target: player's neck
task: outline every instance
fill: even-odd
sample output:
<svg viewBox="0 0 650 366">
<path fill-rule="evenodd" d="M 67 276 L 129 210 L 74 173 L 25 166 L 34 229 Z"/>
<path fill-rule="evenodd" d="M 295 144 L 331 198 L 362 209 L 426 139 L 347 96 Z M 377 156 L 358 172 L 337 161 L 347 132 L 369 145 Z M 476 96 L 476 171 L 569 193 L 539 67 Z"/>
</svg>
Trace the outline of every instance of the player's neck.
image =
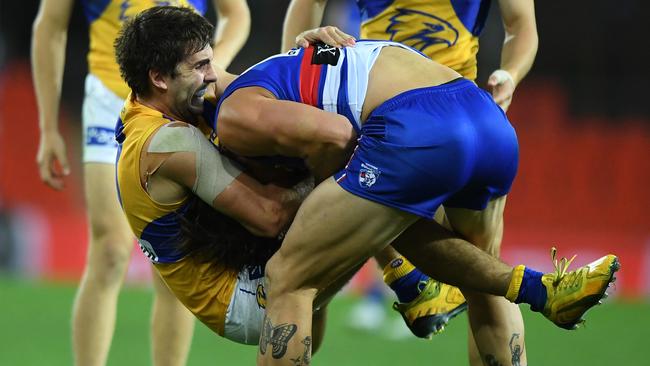
<svg viewBox="0 0 650 366">
<path fill-rule="evenodd" d="M 214 85 L 216 98 L 220 98 L 222 96 L 226 88 L 236 79 L 238 75 L 232 74 L 222 69 L 216 69 L 217 76 L 217 80 Z"/>
<path fill-rule="evenodd" d="M 159 98 L 150 98 L 137 96 L 136 98 L 139 103 L 149 108 L 157 111 L 161 113 L 165 116 L 174 120 L 185 122 L 193 125 L 197 125 L 198 123 L 196 116 L 192 115 L 188 115 L 186 116 L 176 111 L 172 108 L 163 100 Z"/>
</svg>

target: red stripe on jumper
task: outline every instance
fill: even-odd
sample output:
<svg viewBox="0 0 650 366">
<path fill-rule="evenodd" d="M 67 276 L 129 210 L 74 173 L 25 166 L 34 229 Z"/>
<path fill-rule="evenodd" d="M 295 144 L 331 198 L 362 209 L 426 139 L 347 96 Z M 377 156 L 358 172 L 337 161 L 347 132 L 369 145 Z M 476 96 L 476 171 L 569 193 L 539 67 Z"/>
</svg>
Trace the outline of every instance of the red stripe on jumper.
<svg viewBox="0 0 650 366">
<path fill-rule="evenodd" d="M 314 52 L 314 47 L 310 47 L 305 49 L 301 63 L 300 74 L 300 96 L 302 103 L 318 107 L 319 96 L 318 92 L 320 80 L 322 65 L 314 65 L 310 63 Z"/>
</svg>

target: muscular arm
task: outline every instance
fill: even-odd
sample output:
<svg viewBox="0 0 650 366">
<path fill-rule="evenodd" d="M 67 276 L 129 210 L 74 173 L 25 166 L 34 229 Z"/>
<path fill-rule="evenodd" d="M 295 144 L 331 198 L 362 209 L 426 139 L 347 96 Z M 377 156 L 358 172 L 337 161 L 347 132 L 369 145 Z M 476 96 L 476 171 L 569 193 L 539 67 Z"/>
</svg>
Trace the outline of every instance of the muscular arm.
<svg viewBox="0 0 650 366">
<path fill-rule="evenodd" d="M 164 127 L 165 138 L 154 136 L 148 148 L 148 154 L 144 154 L 141 163 L 143 167 L 153 166 L 151 179 L 151 183 L 163 188 L 178 185 L 184 190 L 192 192 L 215 209 L 236 220 L 252 233 L 259 236 L 275 237 L 290 223 L 300 203 L 307 193 L 303 183 L 291 189 L 282 188 L 271 184 L 263 185 L 245 173 L 241 173 L 226 157 L 221 156 L 218 150 L 195 128 L 180 126 Z M 172 185 L 166 184 L 160 179 L 171 181 Z M 148 187 L 151 192 L 156 187 Z M 194 133 L 186 133 L 193 129 Z"/>
<path fill-rule="evenodd" d="M 516 85 L 524 78 L 532 66 L 535 58 L 538 46 L 538 39 L 533 0 L 500 0 L 499 3 L 505 30 L 505 37 L 501 57 L 501 68 L 509 72 L 512 76 Z"/>
<path fill-rule="evenodd" d="M 289 6 L 284 20 L 282 42 L 282 52 L 285 52 L 294 47 L 296 43 L 296 37 L 303 31 L 317 27 L 321 24 L 322 19 L 327 0 L 292 0 Z"/>
<path fill-rule="evenodd" d="M 501 69 L 507 71 L 512 77 L 512 82 L 498 78 L 494 73 L 488 81 L 488 85 L 491 89 L 496 102 L 506 109 L 509 105 L 515 88 L 526 75 L 532 66 L 535 58 L 538 46 L 538 41 L 533 0 L 500 0 L 499 3 L 505 31 L 505 37 L 501 57 Z"/>
<path fill-rule="evenodd" d="M 295 102 L 278 100 L 267 90 L 257 87 L 248 87 L 237 90 L 222 103 L 218 117 L 219 125 L 218 129 L 220 144 L 229 150 L 243 156 L 271 156 L 276 155 L 303 158 L 318 180 L 323 179 L 331 175 L 343 166 L 349 157 L 356 140 L 356 135 L 350 122 L 343 116 L 323 111 L 311 106 Z"/>
<path fill-rule="evenodd" d="M 214 55 L 214 62 L 225 70 L 244 45 L 249 35 L 251 22 L 249 9 L 245 0 L 214 0 L 214 4 L 217 14 L 218 24 L 213 47 Z"/>
<path fill-rule="evenodd" d="M 68 174 L 69 168 L 67 160 L 64 142 L 58 128 L 59 106 L 65 59 L 65 52 L 67 40 L 67 30 L 74 0 L 41 0 L 39 11 L 33 25 L 31 54 L 33 79 L 39 114 L 40 139 L 37 160 L 42 180 L 51 187 L 57 189 L 63 189 L 62 174 L 54 167 L 57 160 L 61 165 L 64 174 Z"/>
</svg>

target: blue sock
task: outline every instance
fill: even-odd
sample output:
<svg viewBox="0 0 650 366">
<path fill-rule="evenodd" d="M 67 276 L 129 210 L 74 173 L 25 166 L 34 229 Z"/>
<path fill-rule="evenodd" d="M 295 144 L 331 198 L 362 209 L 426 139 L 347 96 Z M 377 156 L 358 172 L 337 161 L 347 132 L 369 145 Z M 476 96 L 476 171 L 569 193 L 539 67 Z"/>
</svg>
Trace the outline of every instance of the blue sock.
<svg viewBox="0 0 650 366">
<path fill-rule="evenodd" d="M 397 295 L 399 302 L 404 303 L 412 301 L 420 294 L 421 290 L 419 287 L 420 282 L 426 281 L 430 278 L 416 268 L 393 282 L 389 286 Z"/>
<path fill-rule="evenodd" d="M 515 303 L 523 303 L 530 304 L 533 311 L 541 312 L 543 309 L 547 299 L 546 287 L 542 283 L 541 278 L 543 273 L 535 271 L 526 267 L 524 271 L 522 283 Z"/>
</svg>

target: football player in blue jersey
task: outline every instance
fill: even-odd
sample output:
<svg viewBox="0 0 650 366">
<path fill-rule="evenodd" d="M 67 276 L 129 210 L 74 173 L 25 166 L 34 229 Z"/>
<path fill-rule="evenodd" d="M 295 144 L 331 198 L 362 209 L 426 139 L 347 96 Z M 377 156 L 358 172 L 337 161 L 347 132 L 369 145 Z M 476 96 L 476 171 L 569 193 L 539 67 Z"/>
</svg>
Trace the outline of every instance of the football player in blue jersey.
<svg viewBox="0 0 650 366">
<path fill-rule="evenodd" d="M 396 41 L 417 49 L 432 59 L 453 69 L 469 80 L 475 80 L 477 75 L 477 54 L 479 47 L 479 38 L 484 26 L 490 5 L 490 0 L 457 1 L 453 0 L 355 0 L 361 15 L 360 37 Z M 500 70 L 494 70 L 488 80 L 487 85 L 495 101 L 505 112 L 510 105 L 515 88 L 530 70 L 536 54 L 538 43 L 533 0 L 499 0 L 498 4 L 505 31 Z M 476 328 L 491 329 L 491 332 L 481 332 L 483 339 L 479 341 L 483 346 L 479 353 L 473 338 L 476 334 L 469 332 L 469 351 L 471 364 L 481 365 L 486 356 L 502 354 L 505 359 L 509 353 L 508 339 L 513 334 L 518 334 L 517 341 L 524 350 L 524 326 L 519 309 L 501 298 L 470 294 L 469 301 L 482 306 L 469 307 L 477 310 L 469 313 L 470 325 Z M 320 24 L 328 0 L 292 0 L 285 19 L 282 50 L 287 50 L 297 43 L 303 47 L 309 45 L 309 39 L 298 35 L 302 30 L 315 27 Z M 409 326 L 419 319 L 412 314 L 422 312 L 422 307 L 427 306 L 442 316 L 456 313 L 465 302 L 458 289 L 440 283 L 439 295 L 424 302 L 421 296 L 397 308 L 404 316 Z M 502 231 L 495 231 L 493 236 L 473 243 L 493 255 L 499 256 Z M 327 38 L 328 44 L 342 46 L 351 44 L 347 36 L 330 28 L 323 28 L 321 38 Z M 379 265 L 389 270 L 390 250 L 385 250 L 381 258 L 387 258 Z M 439 209 L 436 216 L 444 217 L 443 209 Z M 384 277 L 395 284 L 395 276 Z M 499 342 L 491 342 L 495 337 L 499 338 Z"/>
<path fill-rule="evenodd" d="M 493 275 L 502 281 L 500 286 L 485 289 L 478 283 L 461 285 L 467 293 L 503 296 L 513 303 L 530 303 L 533 310 L 541 312 L 560 327 L 572 329 L 580 323 L 582 315 L 603 296 L 619 265 L 615 255 L 608 255 L 576 271 L 567 272 L 567 260 L 556 261 L 557 273 L 543 274 L 521 265 L 513 269 L 498 262 L 487 270 L 489 254 L 458 245 L 455 249 L 469 252 L 434 266 L 429 251 L 442 229 L 431 221 L 437 208 L 443 204 L 454 231 L 471 242 L 491 247 L 501 238 L 506 197 L 517 171 L 518 146 L 514 130 L 491 96 L 453 70 L 423 57 L 414 50 L 393 42 L 365 41 L 339 51 L 330 46 L 320 45 L 271 57 L 254 66 L 235 80 L 224 92 L 218 112 L 218 128 L 221 143 L 225 148 L 246 156 L 278 154 L 305 158 L 317 177 L 334 176 L 323 181 L 303 204 L 280 250 L 268 263 L 267 315 L 260 345 L 260 364 L 286 364 L 309 355 L 309 319 L 300 315 L 309 313 L 313 298 L 334 278 L 397 238 L 394 245 L 427 274 L 446 280 L 458 259 L 471 260 L 472 266 L 457 268 L 479 281 Z M 487 350 L 478 361 L 508 363 L 522 334 L 515 333 L 502 337 L 491 337 L 490 329 L 474 329 L 476 341 Z M 518 318 L 505 316 L 500 324 L 518 323 Z M 488 353 L 506 344 L 508 352 Z M 355 141 L 357 145 L 351 158 L 346 158 Z M 517 359 L 526 362 L 519 346 Z M 477 265 L 490 272 L 482 274 Z M 263 345 L 274 345 L 272 352 Z M 337 170 L 347 160 L 345 169 Z"/>
</svg>

